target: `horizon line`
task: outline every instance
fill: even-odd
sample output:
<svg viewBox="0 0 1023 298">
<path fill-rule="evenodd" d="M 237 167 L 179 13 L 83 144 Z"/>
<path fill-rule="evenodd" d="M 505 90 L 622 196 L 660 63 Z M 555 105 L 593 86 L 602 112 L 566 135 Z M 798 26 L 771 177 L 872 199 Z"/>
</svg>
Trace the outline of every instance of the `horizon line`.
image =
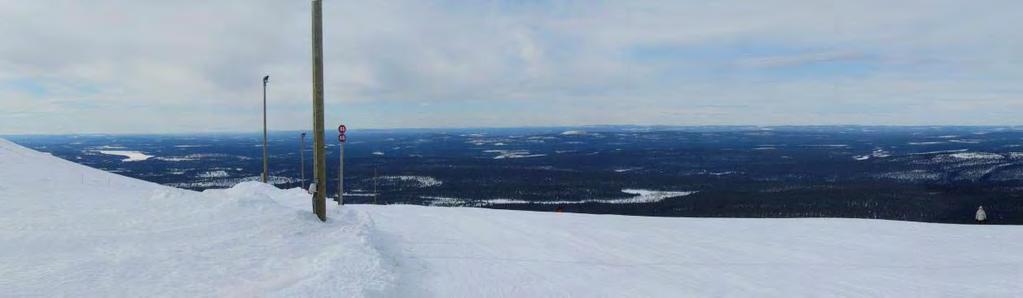
<svg viewBox="0 0 1023 298">
<path fill-rule="evenodd" d="M 929 125 L 917 124 L 910 125 L 904 124 L 788 124 L 766 125 L 741 124 L 699 125 L 672 125 L 608 124 L 593 124 L 589 125 L 556 125 L 534 126 L 484 126 L 474 127 L 470 126 L 464 127 L 410 127 L 388 128 L 349 128 L 350 131 L 410 131 L 419 130 L 423 131 L 482 130 L 533 129 L 561 129 L 584 128 L 609 128 L 622 127 L 671 129 L 672 128 L 802 128 L 817 127 L 821 128 L 834 127 L 893 128 L 998 128 L 1023 129 L 1023 124 L 997 124 L 974 125 L 952 124 Z M 224 130 L 220 131 L 192 131 L 170 132 L 79 132 L 62 134 L 56 133 L 2 133 L 0 137 L 35 136 L 78 136 L 101 135 L 160 135 L 205 134 L 257 134 L 263 132 L 259 130 L 247 131 L 235 130 Z M 311 132 L 311 130 L 291 129 L 269 130 L 270 133 L 280 133 Z M 324 129 L 329 134 L 333 129 Z"/>
</svg>

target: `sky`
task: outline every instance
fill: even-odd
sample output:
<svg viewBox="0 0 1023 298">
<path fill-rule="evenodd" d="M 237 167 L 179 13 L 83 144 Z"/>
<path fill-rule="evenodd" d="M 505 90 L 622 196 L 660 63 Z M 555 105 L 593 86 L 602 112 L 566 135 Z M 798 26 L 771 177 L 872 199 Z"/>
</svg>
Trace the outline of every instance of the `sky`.
<svg viewBox="0 0 1023 298">
<path fill-rule="evenodd" d="M 605 124 L 664 125 L 1023 125 L 1023 1 L 906 0 L 616 1 L 358 1 L 324 0 L 325 101 L 328 129 L 343 120 L 351 129 L 376 128 L 562 126 Z M 0 1 L 0 134 L 125 133 L 261 131 L 262 76 L 271 75 L 268 93 L 270 130 L 311 129 L 311 94 L 310 1 L 300 0 L 76 0 Z"/>
</svg>

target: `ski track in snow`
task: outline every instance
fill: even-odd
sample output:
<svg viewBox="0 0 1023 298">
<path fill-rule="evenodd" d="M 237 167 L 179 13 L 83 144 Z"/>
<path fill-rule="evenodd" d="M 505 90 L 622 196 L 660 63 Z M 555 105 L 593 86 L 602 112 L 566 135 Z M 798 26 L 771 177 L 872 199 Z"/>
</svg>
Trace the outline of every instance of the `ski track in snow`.
<svg viewBox="0 0 1023 298">
<path fill-rule="evenodd" d="M 261 183 L 245 182 L 228 189 L 195 192 L 167 187 L 85 167 L 0 140 L 0 290 L 3 296 L 146 296 L 459 297 L 780 297 L 803 296 L 902 297 L 1014 297 L 1023 291 L 1023 227 L 935 224 L 859 219 L 767 219 L 667 218 L 411 206 L 329 205 L 329 220 L 322 224 L 311 214 L 309 196 L 300 189 L 282 190 Z"/>
</svg>

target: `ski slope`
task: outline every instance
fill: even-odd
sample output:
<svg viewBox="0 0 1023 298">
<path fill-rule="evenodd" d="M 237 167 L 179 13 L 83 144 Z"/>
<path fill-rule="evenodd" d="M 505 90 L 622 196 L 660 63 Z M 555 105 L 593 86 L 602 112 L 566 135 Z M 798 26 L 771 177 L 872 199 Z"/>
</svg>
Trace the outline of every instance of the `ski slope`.
<svg viewBox="0 0 1023 298">
<path fill-rule="evenodd" d="M 325 224 L 311 215 L 308 196 L 301 190 L 280 190 L 260 183 L 244 182 L 230 189 L 195 192 L 167 187 L 83 167 L 0 139 L 0 296 L 291 296 L 374 297 L 673 297 L 706 296 L 760 297 L 819 296 L 959 296 L 1014 297 L 1023 291 L 1023 226 L 975 226 L 846 219 L 727 219 L 659 218 L 409 206 L 332 206 Z"/>
</svg>

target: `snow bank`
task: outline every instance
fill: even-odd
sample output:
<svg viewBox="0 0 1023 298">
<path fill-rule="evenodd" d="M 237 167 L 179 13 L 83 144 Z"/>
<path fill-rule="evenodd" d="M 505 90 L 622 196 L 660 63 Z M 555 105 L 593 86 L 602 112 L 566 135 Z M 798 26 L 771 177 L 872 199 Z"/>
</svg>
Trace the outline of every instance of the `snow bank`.
<svg viewBox="0 0 1023 298">
<path fill-rule="evenodd" d="M 172 188 L 108 173 L 69 162 L 0 140 L 0 213 L 0 288 L 3 296 L 263 296 L 378 296 L 392 291 L 394 275 L 385 266 L 372 239 L 373 221 L 362 211 L 332 208 L 328 223 L 322 223 L 309 213 L 310 197 L 301 190 L 281 190 L 256 182 L 241 183 L 232 189 L 195 192 Z"/>
</svg>

